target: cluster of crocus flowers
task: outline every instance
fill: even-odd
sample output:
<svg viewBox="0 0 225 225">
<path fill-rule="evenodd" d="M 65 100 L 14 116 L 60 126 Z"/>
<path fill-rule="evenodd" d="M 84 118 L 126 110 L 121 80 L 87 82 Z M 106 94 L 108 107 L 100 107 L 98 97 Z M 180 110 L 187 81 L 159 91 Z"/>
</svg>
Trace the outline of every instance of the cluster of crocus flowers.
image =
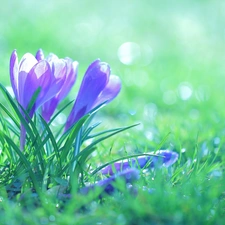
<svg viewBox="0 0 225 225">
<path fill-rule="evenodd" d="M 42 50 L 38 50 L 35 56 L 27 52 L 18 63 L 17 52 L 14 50 L 11 55 L 10 62 L 10 78 L 15 97 L 18 103 L 20 112 L 28 123 L 30 118 L 26 117 L 26 112 L 31 119 L 39 108 L 42 116 L 46 122 L 50 121 L 58 105 L 69 93 L 76 81 L 78 69 L 78 62 L 68 58 L 62 59 L 51 53 L 46 58 Z M 119 94 L 121 87 L 121 82 L 118 76 L 111 74 L 110 66 L 98 59 L 91 63 L 86 71 L 82 81 L 72 109 L 65 124 L 64 132 L 66 132 L 84 116 L 93 110 L 110 102 Z M 107 175 L 107 178 L 103 179 L 92 185 L 84 187 L 80 189 L 80 194 L 87 194 L 91 191 L 97 188 L 102 188 L 103 192 L 111 195 L 115 191 L 114 183 L 119 179 L 123 179 L 126 184 L 132 183 L 139 178 L 140 169 L 162 167 L 162 166 L 169 167 L 177 161 L 178 157 L 178 153 L 167 150 L 161 150 L 133 158 L 113 163 L 100 170 L 101 175 Z M 22 122 L 21 124 L 20 149 L 24 150 L 26 139 L 26 131 Z"/>
<path fill-rule="evenodd" d="M 31 119 L 37 109 L 41 108 L 43 117 L 48 123 L 59 102 L 65 98 L 75 83 L 77 75 L 78 62 L 71 60 L 70 58 L 60 59 L 55 54 L 50 54 L 45 58 L 42 50 L 38 50 L 35 56 L 29 53 L 24 55 L 19 63 L 16 51 L 14 50 L 11 55 L 10 62 L 10 77 L 13 90 L 17 101 L 27 111 L 30 102 L 36 91 L 39 91 L 38 95 L 32 107 L 28 113 Z M 82 82 L 74 105 L 69 116 L 65 126 L 65 132 L 82 117 L 90 112 L 94 108 L 104 103 L 108 103 L 116 97 L 120 91 L 121 87 L 121 80 L 116 76 L 111 74 L 109 65 L 96 59 L 88 68 L 85 74 Z M 20 140 L 21 144 L 21 150 L 23 149 L 25 144 L 26 132 L 23 125 L 21 125 L 21 136 Z M 20 111 L 23 115 L 23 110 Z"/>
</svg>

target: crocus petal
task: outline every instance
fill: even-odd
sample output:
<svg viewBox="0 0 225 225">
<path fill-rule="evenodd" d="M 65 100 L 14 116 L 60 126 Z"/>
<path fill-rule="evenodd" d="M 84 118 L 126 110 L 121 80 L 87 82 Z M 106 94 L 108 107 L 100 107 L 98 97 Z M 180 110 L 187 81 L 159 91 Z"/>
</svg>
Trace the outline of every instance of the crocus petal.
<svg viewBox="0 0 225 225">
<path fill-rule="evenodd" d="M 30 100 L 32 96 L 28 95 L 30 94 L 29 91 L 27 92 L 26 88 L 24 86 L 29 73 L 37 62 L 36 58 L 31 54 L 30 53 L 26 53 L 22 58 L 19 64 L 18 84 L 17 91 L 18 96 L 17 97 L 18 102 L 25 108 L 26 108 L 29 102 L 26 101 L 29 100 Z M 29 88 L 33 88 L 35 86 L 33 86 Z M 27 94 L 28 92 L 29 94 Z M 35 85 L 35 82 L 34 83 Z"/>
<path fill-rule="evenodd" d="M 42 115 L 44 119 L 48 122 L 53 114 L 60 101 L 67 96 L 67 95 L 73 86 L 76 80 L 78 63 L 77 62 L 73 62 L 70 58 L 60 59 L 54 54 L 50 53 L 45 60 L 50 64 L 51 69 L 52 73 L 51 78 L 52 82 L 48 91 L 45 95 L 45 101 L 48 97 L 48 99 L 42 106 Z"/>
<path fill-rule="evenodd" d="M 57 95 L 57 99 L 60 101 L 66 97 L 70 91 L 74 84 L 76 80 L 77 76 L 78 66 L 78 62 L 74 61 L 74 62 L 70 59 L 66 59 L 67 69 L 66 79 L 64 83 L 64 84 L 61 89 Z"/>
<path fill-rule="evenodd" d="M 60 78 L 56 78 L 52 72 L 49 63 L 46 61 L 45 60 L 38 62 L 41 63 L 41 62 L 45 63 L 45 66 L 47 66 L 46 75 L 40 77 L 38 81 L 43 90 L 40 94 L 39 96 L 40 96 L 37 100 L 36 104 L 36 108 L 40 107 L 42 105 L 49 100 L 58 93 L 62 86 L 65 80 L 65 77 Z"/>
<path fill-rule="evenodd" d="M 44 58 L 44 54 L 42 50 L 43 49 L 39 49 L 36 54 L 36 56 L 35 56 L 38 61 L 45 59 Z"/>
<path fill-rule="evenodd" d="M 24 109 L 26 109 L 31 99 L 34 92 L 37 88 L 36 87 L 36 82 L 32 82 L 35 84 L 33 85 L 31 85 L 30 81 L 29 83 L 30 78 L 28 81 L 29 85 L 28 84 L 29 90 L 27 90 L 24 88 L 28 75 L 29 74 L 23 71 L 21 71 L 19 72 L 18 83 L 18 102 L 22 105 Z M 31 93 L 28 92 L 31 91 Z"/>
<path fill-rule="evenodd" d="M 10 78 L 13 90 L 16 97 L 18 100 L 18 76 L 19 72 L 18 67 L 18 59 L 17 55 L 16 50 L 14 50 L 11 55 L 10 60 Z"/>
<path fill-rule="evenodd" d="M 27 73 L 32 69 L 35 64 L 37 64 L 38 61 L 37 60 L 32 54 L 28 53 L 26 53 L 22 58 L 19 64 L 19 71 L 23 71 Z"/>
<path fill-rule="evenodd" d="M 60 59 L 55 55 L 51 53 L 46 59 L 50 65 L 52 71 L 51 78 L 52 82 L 51 86 L 47 95 L 48 95 L 47 98 L 55 96 L 59 93 L 66 81 L 66 77 L 68 69 L 67 62 L 66 60 L 62 59 Z"/>
<path fill-rule="evenodd" d="M 108 64 L 100 61 L 101 60 L 96 60 L 90 65 L 85 74 L 74 105 L 68 118 L 65 129 L 66 130 L 79 120 L 79 119 L 91 110 L 98 96 L 103 90 L 108 82 L 110 73 L 110 68 Z"/>
<path fill-rule="evenodd" d="M 45 93 L 44 98 L 40 101 L 42 102 L 38 102 L 38 104 L 39 106 L 43 104 L 55 96 L 60 90 L 62 86 L 65 81 L 65 77 L 61 78 L 63 79 L 52 79 L 52 82 L 50 82 L 50 87 L 48 88 L 48 92 Z"/>
<path fill-rule="evenodd" d="M 111 101 L 118 95 L 121 89 L 121 81 L 119 77 L 115 75 L 110 75 L 109 81 L 106 86 L 100 94 L 96 100 L 92 108 L 94 108 L 101 104 L 105 102 L 108 104 Z"/>
<path fill-rule="evenodd" d="M 55 98 L 55 97 L 51 99 L 46 102 L 42 105 L 42 117 L 46 120 L 44 121 L 49 122 L 59 102 L 57 98 Z"/>
<path fill-rule="evenodd" d="M 54 61 L 52 64 L 52 72 L 54 75 L 55 79 L 59 79 L 65 76 L 67 71 L 67 65 L 65 61 L 63 60 L 56 60 L 58 61 Z"/>
<path fill-rule="evenodd" d="M 103 193 L 111 194 L 116 190 L 113 184 L 118 179 L 122 179 L 126 182 L 124 183 L 133 183 L 134 181 L 139 179 L 139 172 L 137 169 L 133 168 L 120 172 L 106 179 L 102 180 L 98 182 L 93 185 L 88 186 L 81 189 L 80 192 L 82 194 L 87 194 L 91 191 L 98 187 L 103 188 Z"/>
<path fill-rule="evenodd" d="M 77 75 L 77 71 L 78 63 L 76 62 L 74 62 L 70 59 L 65 59 L 67 70 L 65 74 L 63 75 L 65 76 L 64 78 L 65 80 L 63 85 L 61 85 L 61 89 L 58 92 L 55 97 L 52 98 L 43 104 L 42 109 L 42 115 L 45 120 L 45 121 L 49 122 L 51 117 L 52 116 L 60 101 L 64 99 L 66 97 L 73 86 L 76 80 Z"/>
<path fill-rule="evenodd" d="M 57 94 L 61 89 L 66 79 L 66 75 L 67 69 L 66 64 L 64 60 L 58 60 L 52 63 L 51 64 L 51 73 L 50 78 L 51 80 L 50 85 L 48 88 L 48 92 L 45 93 L 45 97 L 42 102 L 42 104 L 47 101 L 51 99 L 53 97 L 57 95 Z"/>
<path fill-rule="evenodd" d="M 27 76 L 26 83 L 25 81 L 23 88 L 27 91 L 25 92 L 30 94 L 25 94 L 24 95 L 24 105 L 22 105 L 26 108 L 28 105 L 32 97 L 36 90 L 37 90 L 40 86 L 41 90 L 36 100 L 35 109 L 36 109 L 41 105 L 43 101 L 45 101 L 46 96 L 45 96 L 48 91 L 49 87 L 50 89 L 51 79 L 51 69 L 47 61 L 39 61 L 32 69 Z"/>
<path fill-rule="evenodd" d="M 107 174 L 111 175 L 115 173 L 115 172 L 124 171 L 131 168 L 143 168 L 146 166 L 150 167 L 148 168 L 153 168 L 163 166 L 168 167 L 175 163 L 176 162 L 178 158 L 178 154 L 176 152 L 167 150 L 158 150 L 160 151 L 148 153 L 151 154 L 155 153 L 155 156 L 151 155 L 147 156 L 147 155 L 136 157 L 138 158 L 133 158 L 129 160 L 130 161 L 126 160 L 116 162 L 112 165 L 107 166 L 101 170 L 99 171 L 103 174 Z"/>
<path fill-rule="evenodd" d="M 51 67 L 53 65 L 51 64 L 59 60 L 58 56 L 52 53 L 50 53 L 46 58 L 46 59 L 49 63 Z"/>
</svg>

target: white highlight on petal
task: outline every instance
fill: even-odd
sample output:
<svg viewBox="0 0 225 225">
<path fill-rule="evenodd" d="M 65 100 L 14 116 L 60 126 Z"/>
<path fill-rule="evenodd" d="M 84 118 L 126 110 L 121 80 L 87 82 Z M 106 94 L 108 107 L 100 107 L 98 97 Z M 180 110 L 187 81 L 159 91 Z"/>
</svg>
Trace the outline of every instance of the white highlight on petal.
<svg viewBox="0 0 225 225">
<path fill-rule="evenodd" d="M 38 62 L 36 58 L 30 53 L 26 53 L 22 58 L 19 64 L 19 71 L 23 71 L 27 73 L 30 72 L 30 71 L 37 62 Z"/>
<path fill-rule="evenodd" d="M 106 73 L 107 73 L 107 72 L 109 68 L 107 64 L 103 64 L 103 62 L 100 66 L 100 68 L 101 72 Z"/>
</svg>

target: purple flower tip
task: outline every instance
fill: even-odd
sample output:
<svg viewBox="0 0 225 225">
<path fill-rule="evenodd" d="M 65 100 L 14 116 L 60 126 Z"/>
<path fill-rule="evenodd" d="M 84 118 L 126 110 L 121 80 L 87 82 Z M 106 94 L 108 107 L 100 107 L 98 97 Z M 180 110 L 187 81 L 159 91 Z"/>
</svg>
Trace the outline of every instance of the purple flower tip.
<svg viewBox="0 0 225 225">
<path fill-rule="evenodd" d="M 39 49 L 36 54 L 36 56 L 35 56 L 38 61 L 45 59 L 44 58 L 44 54 L 42 50 L 43 49 Z"/>
<path fill-rule="evenodd" d="M 173 151 L 167 150 L 160 150 L 156 152 L 156 155 L 162 156 L 162 157 L 161 161 L 159 156 L 158 159 L 159 160 L 153 163 L 157 164 L 158 162 L 160 163 L 164 163 L 162 164 L 166 167 L 168 167 L 172 165 L 178 160 L 179 154 Z"/>
</svg>

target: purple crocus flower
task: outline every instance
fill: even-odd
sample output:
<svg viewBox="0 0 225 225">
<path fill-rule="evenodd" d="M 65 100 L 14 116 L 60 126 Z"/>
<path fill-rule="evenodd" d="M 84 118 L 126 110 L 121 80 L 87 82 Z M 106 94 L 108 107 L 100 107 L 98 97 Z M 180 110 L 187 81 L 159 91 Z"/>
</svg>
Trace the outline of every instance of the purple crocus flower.
<svg viewBox="0 0 225 225">
<path fill-rule="evenodd" d="M 62 86 L 66 80 L 66 74 L 67 74 L 64 64 L 60 62 L 52 63 L 50 61 L 42 59 L 42 50 L 37 54 L 36 59 L 31 53 L 26 53 L 18 64 L 18 57 L 15 49 L 11 54 L 10 63 L 10 77 L 13 90 L 16 98 L 19 104 L 26 110 L 27 110 L 30 102 L 35 92 L 40 88 L 40 92 L 36 99 L 36 100 L 30 111 L 28 113 L 31 118 L 36 110 L 47 101 L 58 94 L 62 90 Z M 24 149 L 26 132 L 23 125 L 21 125 L 21 135 L 20 139 L 21 143 L 21 150 Z M 21 112 L 23 114 L 22 109 Z"/>
<path fill-rule="evenodd" d="M 111 165 L 109 165 L 102 169 L 100 172 L 105 175 L 107 174 L 112 175 L 116 172 L 121 171 L 126 171 L 127 169 L 134 168 L 143 168 L 146 166 L 149 168 L 153 168 L 163 166 L 168 167 L 175 163 L 177 161 L 178 157 L 178 153 L 168 150 L 158 150 L 160 151 L 150 153 L 148 154 L 152 154 L 154 153 L 156 155 L 149 155 L 140 156 L 136 158 L 133 158 L 129 160 L 125 160 L 117 162 Z"/>
<path fill-rule="evenodd" d="M 61 86 L 58 92 L 50 99 L 42 105 L 42 116 L 48 123 L 59 103 L 61 101 L 67 96 L 74 84 L 76 80 L 77 75 L 78 63 L 77 61 L 72 61 L 70 58 L 60 59 L 54 54 L 52 53 L 47 56 L 45 60 L 50 64 L 51 70 L 54 75 L 54 77 L 64 80 L 64 82 Z M 42 50 L 40 48 L 36 54 L 36 59 L 39 61 L 44 60 L 44 54 Z M 54 82 L 49 89 L 49 93 L 55 92 L 55 87 Z"/>
<path fill-rule="evenodd" d="M 66 131 L 82 117 L 88 113 L 93 109 L 98 106 L 104 103 L 108 103 L 116 97 L 120 91 L 121 87 L 121 83 L 120 78 L 114 75 L 110 75 L 110 68 L 108 64 L 99 60 L 95 60 L 88 68 L 85 74 L 80 87 L 75 103 L 73 107 L 66 123 L 65 130 Z"/>
<path fill-rule="evenodd" d="M 19 104 L 26 110 L 35 92 L 40 86 L 41 90 L 38 96 L 34 105 L 29 113 L 30 117 L 32 117 L 35 110 L 40 106 L 42 102 L 44 102 L 46 98 L 45 93 L 49 91 L 49 86 L 54 78 L 52 75 L 50 66 L 48 62 L 43 60 L 38 62 L 36 58 L 30 53 L 26 53 L 18 64 L 18 59 L 16 51 L 14 50 L 11 55 L 10 62 L 10 77 L 13 90 L 16 98 Z"/>
<path fill-rule="evenodd" d="M 125 181 L 126 184 L 132 184 L 134 181 L 139 179 L 139 170 L 138 170 L 134 168 L 131 168 L 113 175 L 108 178 L 102 180 L 92 185 L 84 187 L 81 190 L 80 188 L 80 193 L 85 195 L 97 188 L 99 188 L 97 187 L 103 188 L 103 193 L 109 194 L 109 195 L 113 193 L 116 189 L 115 190 L 114 184 L 117 179 L 121 179 Z M 100 196 L 101 198 L 101 195 Z"/>
</svg>

